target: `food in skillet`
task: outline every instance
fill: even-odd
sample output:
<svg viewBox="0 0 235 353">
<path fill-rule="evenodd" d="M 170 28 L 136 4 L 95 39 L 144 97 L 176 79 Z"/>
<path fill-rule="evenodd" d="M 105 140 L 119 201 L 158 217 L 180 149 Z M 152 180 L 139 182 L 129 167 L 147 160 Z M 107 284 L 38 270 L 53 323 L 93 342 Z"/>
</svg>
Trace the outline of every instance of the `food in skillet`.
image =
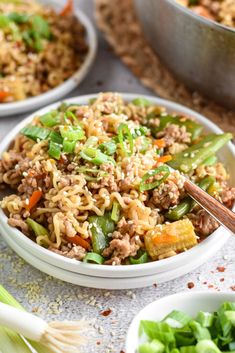
<svg viewBox="0 0 235 353">
<path fill-rule="evenodd" d="M 202 126 L 186 117 L 167 114 L 163 108 L 150 104 L 145 98 L 137 98 L 130 103 L 124 102 L 121 96 L 115 93 L 101 93 L 87 105 L 63 104 L 57 109 L 35 117 L 31 124 L 22 129 L 7 151 L 3 153 L 0 163 L 0 182 L 11 187 L 12 192 L 2 200 L 1 206 L 9 217 L 8 225 L 19 228 L 24 234 L 50 250 L 65 256 L 83 261 L 116 265 L 123 264 L 137 264 L 173 256 L 194 246 L 202 239 L 210 234 L 218 227 L 218 223 L 188 197 L 183 188 L 183 179 L 178 171 L 170 173 L 167 163 L 185 173 L 195 182 L 230 208 L 235 198 L 235 189 L 228 186 L 228 175 L 223 164 L 217 161 L 216 152 L 232 138 L 231 134 L 227 133 L 219 135 L 211 134 L 206 136 L 202 135 Z"/>
<path fill-rule="evenodd" d="M 39 95 L 58 86 L 73 75 L 77 71 L 84 61 L 87 50 L 87 46 L 85 38 L 86 33 L 84 27 L 73 14 L 72 9 L 72 1 L 69 1 L 61 13 L 56 13 L 52 8 L 42 5 L 34 0 L 4 1 L 6 0 L 0 0 L 0 103 L 7 103 L 26 99 L 26 98 Z"/>
<path fill-rule="evenodd" d="M 184 6 L 186 6 L 193 10 L 197 14 L 207 18 L 210 19 L 214 20 L 224 25 L 231 27 L 235 27 L 235 1 L 233 0 L 175 0 Z"/>
</svg>

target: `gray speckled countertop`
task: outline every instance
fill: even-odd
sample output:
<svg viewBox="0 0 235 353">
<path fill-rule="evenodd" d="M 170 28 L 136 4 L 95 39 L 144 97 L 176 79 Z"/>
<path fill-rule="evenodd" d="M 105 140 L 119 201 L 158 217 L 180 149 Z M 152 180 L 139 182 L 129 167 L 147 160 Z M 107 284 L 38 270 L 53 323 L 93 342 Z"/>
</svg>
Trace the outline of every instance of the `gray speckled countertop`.
<svg viewBox="0 0 235 353">
<path fill-rule="evenodd" d="M 158 298 L 181 291 L 206 290 L 216 291 L 220 290 L 231 291 L 235 284 L 235 238 L 231 238 L 220 252 L 204 265 L 191 273 L 180 278 L 160 285 L 134 290 L 111 291 L 90 289 L 68 284 L 50 277 L 27 264 L 11 251 L 0 237 L 0 282 L 30 311 L 36 312 L 46 319 L 76 319 L 83 316 L 95 320 L 95 338 L 92 344 L 83 351 L 87 353 L 95 352 L 99 353 L 124 352 L 124 344 L 126 332 L 131 320 L 137 312 L 147 304 Z M 72 96 L 108 90 L 146 94 L 152 94 L 149 90 L 145 89 L 109 49 L 102 36 L 99 33 L 99 49 L 96 61 L 90 73 L 82 84 L 73 92 Z M 0 140 L 14 126 L 21 120 L 23 116 L 17 117 L 0 118 Z M 77 2 L 92 19 L 92 0 L 81 0 Z M 100 315 L 103 311 L 108 309 L 112 310 L 108 316 Z M 188 282 L 194 282 L 194 288 L 188 289 Z"/>
</svg>

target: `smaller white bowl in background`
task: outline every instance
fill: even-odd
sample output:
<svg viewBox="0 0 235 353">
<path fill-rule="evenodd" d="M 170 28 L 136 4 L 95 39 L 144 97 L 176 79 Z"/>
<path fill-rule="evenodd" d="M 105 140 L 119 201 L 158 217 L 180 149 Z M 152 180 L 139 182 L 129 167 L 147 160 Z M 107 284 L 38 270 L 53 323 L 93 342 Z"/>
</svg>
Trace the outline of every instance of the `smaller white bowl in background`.
<svg viewBox="0 0 235 353">
<path fill-rule="evenodd" d="M 97 49 L 97 38 L 95 30 L 89 18 L 79 9 L 75 9 L 74 14 L 83 25 L 86 31 L 86 39 L 88 46 L 88 51 L 84 60 L 84 61 L 78 70 L 69 78 L 58 86 L 46 92 L 34 97 L 27 98 L 21 101 L 17 101 L 10 103 L 0 103 L 0 117 L 10 116 L 10 115 L 23 113 L 37 109 L 61 98 L 65 96 L 78 86 L 82 81 L 88 73 L 93 62 L 94 61 Z M 60 11 L 64 4 L 55 0 L 40 0 L 44 5 L 53 7 L 56 11 Z"/>
<path fill-rule="evenodd" d="M 138 334 L 139 326 L 141 320 L 160 321 L 168 314 L 173 310 L 179 310 L 184 312 L 194 317 L 195 317 L 199 310 L 210 312 L 216 311 L 223 302 L 229 301 L 235 302 L 235 293 L 225 293 L 206 292 L 202 291 L 198 292 L 197 291 L 193 292 L 183 292 L 162 298 L 153 302 L 142 309 L 134 318 L 128 330 L 126 340 L 126 353 L 137 353 L 137 349 L 139 344 L 139 338 Z"/>
</svg>

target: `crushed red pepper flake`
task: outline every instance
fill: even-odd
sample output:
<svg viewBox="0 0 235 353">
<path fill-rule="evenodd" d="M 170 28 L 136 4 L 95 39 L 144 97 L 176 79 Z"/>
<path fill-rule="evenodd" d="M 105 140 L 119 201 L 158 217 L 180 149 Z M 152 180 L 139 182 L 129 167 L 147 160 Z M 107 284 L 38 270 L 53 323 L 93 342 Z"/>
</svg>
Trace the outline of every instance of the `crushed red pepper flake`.
<svg viewBox="0 0 235 353">
<path fill-rule="evenodd" d="M 220 282 L 224 282 L 225 279 L 224 278 L 220 278 Z"/>
<path fill-rule="evenodd" d="M 208 285 L 207 284 L 206 280 L 205 282 L 203 282 L 204 285 Z"/>
<path fill-rule="evenodd" d="M 96 344 L 99 345 L 102 343 L 99 341 L 97 341 Z"/>
<path fill-rule="evenodd" d="M 233 286 L 232 286 L 229 288 L 233 291 L 235 291 L 235 285 Z"/>
<path fill-rule="evenodd" d="M 153 287 L 157 288 L 157 284 L 155 283 L 154 282 Z"/>
<path fill-rule="evenodd" d="M 122 349 L 120 352 L 121 353 L 125 353 Z"/>
<path fill-rule="evenodd" d="M 191 289 L 195 287 L 195 284 L 193 282 L 189 282 L 187 285 L 189 289 Z"/>
<path fill-rule="evenodd" d="M 219 266 L 216 268 L 218 272 L 225 272 L 225 267 L 221 266 Z"/>
<path fill-rule="evenodd" d="M 105 317 L 109 316 L 112 312 L 112 310 L 111 309 L 107 309 L 107 310 L 102 311 L 100 314 Z"/>
<path fill-rule="evenodd" d="M 209 283 L 208 288 L 214 288 L 214 285 L 210 284 Z"/>
</svg>

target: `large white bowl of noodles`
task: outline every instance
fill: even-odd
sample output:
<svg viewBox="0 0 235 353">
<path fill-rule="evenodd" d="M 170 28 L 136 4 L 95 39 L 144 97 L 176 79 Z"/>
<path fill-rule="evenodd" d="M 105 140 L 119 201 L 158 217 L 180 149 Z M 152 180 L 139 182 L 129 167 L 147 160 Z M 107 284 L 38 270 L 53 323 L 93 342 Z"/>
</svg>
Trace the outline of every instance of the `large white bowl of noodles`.
<svg viewBox="0 0 235 353">
<path fill-rule="evenodd" d="M 84 27 L 86 32 L 86 40 L 88 47 L 87 53 L 83 62 L 77 71 L 68 79 L 58 86 L 46 92 L 34 97 L 27 98 L 23 100 L 10 103 L 0 103 L 0 116 L 6 116 L 16 114 L 23 113 L 37 109 L 45 105 L 62 98 L 78 86 L 88 73 L 92 64 L 94 61 L 97 49 L 97 38 L 95 30 L 89 18 L 79 9 L 75 8 L 74 14 Z M 61 2 L 54 0 L 40 0 L 41 3 L 54 8 L 56 12 L 59 12 L 63 7 L 66 1 Z"/>
<path fill-rule="evenodd" d="M 174 278 L 177 277 L 177 269 L 179 269 L 178 274 L 180 276 L 190 271 L 199 266 L 206 261 L 218 251 L 225 243 L 231 234 L 221 226 L 203 241 L 191 249 L 169 258 L 137 265 L 121 265 L 117 266 L 101 265 L 86 263 L 64 257 L 48 250 L 38 245 L 18 230 L 8 225 L 8 218 L 0 208 L 0 223 L 1 231 L 6 241 L 9 239 L 9 244 L 13 249 L 12 242 L 25 251 L 44 262 L 70 272 L 91 276 L 107 278 L 128 278 L 148 276 L 159 274 L 163 274 L 169 271 L 176 271 Z M 168 112 L 172 112 L 179 113 L 190 116 L 197 120 L 204 128 L 206 132 L 222 133 L 221 129 L 201 115 L 187 108 L 175 103 L 150 96 L 145 96 L 151 103 L 160 106 L 165 107 Z M 21 129 L 31 121 L 35 115 L 41 115 L 49 111 L 57 108 L 62 102 L 57 102 L 34 113 L 17 125 L 5 138 L 0 145 L 0 155 L 6 150 L 11 142 Z M 234 145 L 230 142 L 220 150 L 218 155 L 225 165 L 231 177 L 231 184 L 235 185 L 235 171 L 234 167 L 235 157 L 235 150 Z M 66 99 L 66 103 L 87 104 L 89 100 L 96 97 L 96 94 L 83 96 Z M 136 98 L 138 94 L 122 94 L 124 101 L 130 101 Z M 3 190 L 0 195 L 1 200 L 4 194 Z M 166 276 L 165 281 L 171 279 Z"/>
</svg>

